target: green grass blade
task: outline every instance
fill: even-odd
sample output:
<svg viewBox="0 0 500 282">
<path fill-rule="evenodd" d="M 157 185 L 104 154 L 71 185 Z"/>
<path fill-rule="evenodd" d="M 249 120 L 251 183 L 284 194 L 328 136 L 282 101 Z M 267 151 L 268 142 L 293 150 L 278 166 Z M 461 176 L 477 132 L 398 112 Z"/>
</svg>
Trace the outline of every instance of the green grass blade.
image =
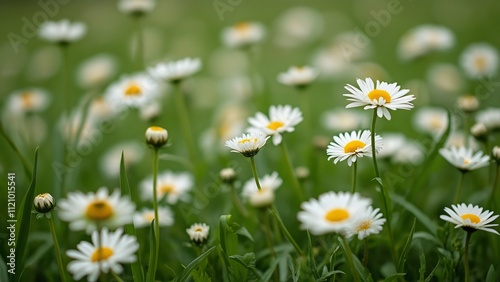
<svg viewBox="0 0 500 282">
<path fill-rule="evenodd" d="M 487 273 L 486 280 L 486 282 L 492 282 L 496 281 L 496 272 L 493 264 L 491 264 L 489 269 Z"/>
<path fill-rule="evenodd" d="M 133 201 L 132 197 L 129 183 L 127 175 L 125 169 L 124 154 L 122 150 L 120 165 L 120 186 L 122 195 L 128 195 Z M 140 248 L 137 252 L 137 260 L 131 264 L 132 274 L 134 278 L 134 281 L 140 282 L 144 282 L 144 272 L 142 266 L 142 257 L 140 254 Z M 125 225 L 125 232 L 128 234 L 133 236 L 137 238 L 136 230 L 135 229 L 133 223 Z"/>
<path fill-rule="evenodd" d="M 409 251 L 411 247 L 411 244 L 413 239 L 413 235 L 415 230 L 416 222 L 416 218 L 414 218 L 412 226 L 409 233 L 405 244 L 400 256 L 398 264 L 398 268 L 397 268 L 399 272 L 403 272 L 404 266 L 406 262 Z"/>
<path fill-rule="evenodd" d="M 20 151 L 13 141 L 6 133 L 4 130 L 2 123 L 0 121 L 0 133 L 4 138 L 12 149 L 17 155 L 21 161 L 23 167 L 26 174 L 29 179 L 32 179 L 31 167 L 28 161 L 25 157 Z"/>
<path fill-rule="evenodd" d="M 17 219 L 18 231 L 16 243 L 16 265 L 19 269 L 24 267 L 24 259 L 27 248 L 28 239 L 32 213 L 31 212 L 33 204 L 34 195 L 36 184 L 36 173 L 38 157 L 38 147 L 35 149 L 34 162 L 31 183 L 21 203 Z M 20 281 L 20 273 L 16 271 L 15 277 L 15 281 Z"/>
<path fill-rule="evenodd" d="M 214 246 L 213 246 L 205 252 L 191 262 L 182 272 L 175 281 L 177 282 L 181 282 L 186 281 L 189 277 L 191 273 L 199 264 L 203 262 L 204 259 L 208 256 L 214 251 L 216 247 Z"/>
<path fill-rule="evenodd" d="M 403 198 L 395 194 L 391 194 L 393 201 L 405 208 L 405 209 L 411 213 L 429 230 L 432 235 L 436 236 L 437 234 L 437 227 L 435 223 L 423 212 L 420 210 L 415 206 L 407 201 Z"/>
<path fill-rule="evenodd" d="M 157 264 L 156 257 L 156 244 L 154 228 L 154 221 L 157 219 L 153 219 L 150 226 L 150 251 L 149 266 L 149 270 L 154 269 L 156 269 L 156 267 L 151 267 Z M 146 282 L 154 282 L 155 280 L 156 273 L 152 273 L 152 271 L 148 271 L 146 278 Z"/>
<path fill-rule="evenodd" d="M 0 256 L 0 281 L 9 281 L 6 263 L 3 259 L 3 256 Z"/>
<path fill-rule="evenodd" d="M 231 221 L 231 215 L 222 215 L 219 220 L 219 241 L 224 255 L 229 257 L 238 253 L 238 237 L 237 232 L 240 227 L 239 225 Z M 229 273 L 233 273 L 235 275 L 234 279 L 239 280 L 245 280 L 248 272 L 247 269 L 235 261 L 227 259 L 227 261 L 230 263 L 226 266 L 230 268 Z"/>
</svg>

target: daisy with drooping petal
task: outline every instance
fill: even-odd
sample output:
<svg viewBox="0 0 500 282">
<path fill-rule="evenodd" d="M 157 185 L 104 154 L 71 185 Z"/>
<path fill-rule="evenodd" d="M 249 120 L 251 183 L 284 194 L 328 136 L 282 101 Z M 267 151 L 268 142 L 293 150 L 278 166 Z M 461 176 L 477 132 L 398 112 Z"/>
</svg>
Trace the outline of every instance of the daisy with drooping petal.
<svg viewBox="0 0 500 282">
<path fill-rule="evenodd" d="M 232 149 L 231 152 L 241 153 L 244 157 L 251 157 L 255 156 L 266 143 L 266 142 L 269 137 L 264 134 L 265 133 L 255 131 L 248 134 L 243 134 L 242 137 L 236 137 L 232 139 L 225 142 L 225 146 L 226 146 Z"/>
<path fill-rule="evenodd" d="M 204 223 L 194 223 L 190 228 L 186 229 L 187 234 L 188 233 L 190 240 L 194 243 L 198 245 L 202 245 L 203 244 L 207 241 L 209 234 L 210 228 L 211 227 Z"/>
<path fill-rule="evenodd" d="M 477 43 L 469 46 L 464 50 L 460 58 L 460 63 L 462 67 L 465 71 L 468 77 L 472 79 L 479 79 L 485 77 L 491 77 L 495 75 L 498 69 L 499 58 L 498 57 L 498 51 L 493 47 L 489 44 L 485 43 Z"/>
<path fill-rule="evenodd" d="M 170 204 L 174 204 L 181 200 L 187 200 L 188 198 L 187 192 L 191 190 L 193 186 L 193 181 L 192 176 L 188 173 L 175 173 L 171 171 L 166 171 L 158 175 L 157 182 L 157 189 L 158 201 L 161 201 L 162 197 L 166 197 L 166 201 Z M 152 190 L 153 184 L 153 178 L 151 177 L 142 181 L 141 186 L 143 192 L 142 195 L 144 199 L 153 200 L 153 194 Z"/>
<path fill-rule="evenodd" d="M 386 220 L 383 216 L 383 214 L 379 212 L 380 210 L 379 208 L 375 209 L 370 205 L 366 210 L 364 210 L 362 214 L 358 216 L 358 217 L 352 225 L 352 228 L 347 230 L 347 238 L 357 234 L 359 240 L 362 240 L 368 236 L 372 234 L 378 234 L 382 229 L 382 227 Z"/>
<path fill-rule="evenodd" d="M 357 82 L 359 89 L 349 84 L 344 88 L 351 93 L 343 94 L 351 103 L 345 107 L 348 108 L 364 106 L 364 109 L 376 109 L 378 118 L 383 116 L 389 120 L 392 118 L 389 110 L 405 109 L 406 110 L 413 108 L 413 104 L 411 102 L 416 98 L 412 95 L 405 95 L 410 91 L 407 89 L 400 89 L 400 86 L 395 83 L 390 83 L 377 81 L 376 86 L 371 78 L 366 78 L 365 80 L 357 79 Z"/>
<path fill-rule="evenodd" d="M 490 223 L 495 220 L 500 215 L 493 215 L 493 211 L 487 210 L 483 212 L 483 208 L 478 206 L 474 206 L 471 204 L 467 205 L 464 203 L 456 205 L 452 205 L 452 209 L 445 207 L 444 210 L 449 215 L 441 215 L 440 218 L 451 223 L 456 224 L 455 228 L 462 228 L 469 232 L 477 230 L 481 230 L 493 233 L 500 235 L 497 231 L 489 227 L 499 226 L 498 225 Z"/>
<path fill-rule="evenodd" d="M 347 160 L 349 166 L 351 166 L 353 162 L 356 162 L 357 158 L 365 156 L 372 157 L 371 146 L 371 134 L 369 130 L 364 130 L 363 132 L 359 131 L 352 131 L 349 135 L 349 133 L 342 134 L 333 137 L 334 141 L 335 142 L 331 142 L 327 149 L 328 160 L 335 158 L 334 162 L 335 164 L 340 161 Z M 376 149 L 377 153 L 383 146 L 382 138 L 378 135 L 375 136 Z"/>
<path fill-rule="evenodd" d="M 64 19 L 58 22 L 48 21 L 43 23 L 40 27 L 38 33 L 39 37 L 45 40 L 56 43 L 65 44 L 73 42 L 78 40 L 84 36 L 86 32 L 86 25 L 81 22 L 71 22 L 67 19 Z"/>
<path fill-rule="evenodd" d="M 119 190 L 115 190 L 111 195 L 106 187 L 102 187 L 95 193 L 91 192 L 87 194 L 78 191 L 68 193 L 67 199 L 60 200 L 58 205 L 59 211 L 59 217 L 63 220 L 69 222 L 70 229 L 75 230 L 85 230 L 89 233 L 97 229 L 97 225 L 113 229 L 124 225 L 131 222 L 133 214 L 135 210 L 135 204 L 127 197 L 121 197 Z"/>
<path fill-rule="evenodd" d="M 301 204 L 302 211 L 298 212 L 298 219 L 301 223 L 301 229 L 306 229 L 315 235 L 321 235 L 329 233 L 337 233 L 341 235 L 346 235 L 353 227 L 357 221 L 358 215 L 362 214 L 371 204 L 371 200 L 363 197 L 356 193 L 342 192 L 328 192 L 319 196 L 319 199 L 311 199 L 307 202 Z"/>
<path fill-rule="evenodd" d="M 262 41 L 265 35 L 265 29 L 263 25 L 259 23 L 253 22 L 241 22 L 229 27 L 225 28 L 222 32 L 222 41 L 226 46 L 234 48 L 247 47 Z"/>
<path fill-rule="evenodd" d="M 483 152 L 479 151 L 474 154 L 472 149 L 463 146 L 459 147 L 455 147 L 443 148 L 438 151 L 447 161 L 458 169 L 463 172 L 468 171 L 474 170 L 488 165 L 490 158 L 488 155 L 484 155 Z"/>
<path fill-rule="evenodd" d="M 191 76 L 200 70 L 202 64 L 199 58 L 189 58 L 189 57 L 181 60 L 170 62 L 164 63 L 160 63 L 152 67 L 148 68 L 148 72 L 155 78 L 163 81 L 174 82 L 178 82 L 182 80 Z"/>
<path fill-rule="evenodd" d="M 279 105 L 277 106 L 271 106 L 269 112 L 269 118 L 265 115 L 263 113 L 259 112 L 253 117 L 248 118 L 248 122 L 253 126 L 248 131 L 256 130 L 260 131 L 270 136 L 273 135 L 273 144 L 278 145 L 282 142 L 282 138 L 281 133 L 288 132 L 292 132 L 296 129 L 294 127 L 300 123 L 303 120 L 302 113 L 299 108 L 293 108 L 289 105 Z"/>
<path fill-rule="evenodd" d="M 139 245 L 136 238 L 132 236 L 123 233 L 123 229 L 118 229 L 114 232 L 109 232 L 107 228 L 103 228 L 101 232 L 95 231 L 92 234 L 92 243 L 84 241 L 80 242 L 77 246 L 77 250 L 67 250 L 67 256 L 74 259 L 67 266 L 68 271 L 73 274 L 74 280 L 79 280 L 86 275 L 89 282 L 97 281 L 101 273 L 108 273 L 111 271 L 118 275 L 123 272 L 123 267 L 121 264 L 136 262 L 135 252 L 139 249 Z"/>
<path fill-rule="evenodd" d="M 140 108 L 148 104 L 159 96 L 159 84 L 153 79 L 150 76 L 143 73 L 138 73 L 131 75 L 122 77 L 120 80 L 110 85 L 105 92 L 105 97 L 109 104 L 115 109 L 121 109 L 124 107 Z"/>
<path fill-rule="evenodd" d="M 278 81 L 283 84 L 286 85 L 300 87 L 304 87 L 312 83 L 318 76 L 318 72 L 314 68 L 307 66 L 291 66 L 286 72 L 278 74 Z"/>
<path fill-rule="evenodd" d="M 262 178 L 258 180 L 262 189 L 259 190 L 254 179 L 253 178 L 249 180 L 244 184 L 243 189 L 242 195 L 247 199 L 251 206 L 259 208 L 263 207 L 267 207 L 274 203 L 275 197 L 274 191 L 279 188 L 282 183 L 282 179 L 279 177 L 277 172 L 273 172 L 271 175 L 266 175 Z"/>
<path fill-rule="evenodd" d="M 154 210 L 145 208 L 140 211 L 136 212 L 133 219 L 134 225 L 137 228 L 139 228 L 151 226 L 151 223 L 155 218 Z M 158 210 L 159 226 L 169 226 L 173 225 L 174 221 L 174 217 L 172 212 L 169 208 L 165 207 L 159 207 Z"/>
</svg>

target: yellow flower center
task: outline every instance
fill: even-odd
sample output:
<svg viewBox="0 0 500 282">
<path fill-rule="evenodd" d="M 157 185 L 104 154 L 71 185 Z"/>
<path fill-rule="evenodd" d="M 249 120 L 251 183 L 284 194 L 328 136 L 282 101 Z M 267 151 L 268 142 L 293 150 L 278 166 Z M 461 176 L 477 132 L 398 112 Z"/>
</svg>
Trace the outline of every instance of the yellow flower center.
<svg viewBox="0 0 500 282">
<path fill-rule="evenodd" d="M 92 253 L 91 260 L 93 262 L 101 261 L 106 260 L 114 254 L 113 250 L 111 248 L 105 247 L 101 247 L 99 248 L 98 248 Z"/>
<path fill-rule="evenodd" d="M 143 216 L 144 219 L 149 222 L 153 221 L 155 217 L 154 213 L 145 213 Z"/>
<path fill-rule="evenodd" d="M 274 121 L 270 122 L 267 126 L 267 128 L 275 131 L 284 126 L 284 123 L 279 121 Z"/>
<path fill-rule="evenodd" d="M 471 162 L 467 159 L 464 160 L 464 165 L 467 165 Z"/>
<path fill-rule="evenodd" d="M 234 26 L 236 30 L 236 31 L 241 32 L 246 32 L 249 28 L 250 27 L 249 23 L 245 22 L 242 22 L 235 24 L 235 26 Z"/>
<path fill-rule="evenodd" d="M 200 227 L 198 227 L 193 231 L 198 232 L 202 232 L 202 228 Z"/>
<path fill-rule="evenodd" d="M 252 142 L 255 143 L 257 142 L 257 138 L 244 138 L 246 139 L 241 139 L 238 143 L 240 144 L 244 144 L 248 142 Z"/>
<path fill-rule="evenodd" d="M 92 220 L 105 220 L 110 218 L 113 214 L 113 207 L 105 200 L 95 200 L 89 204 L 86 210 L 86 217 Z"/>
<path fill-rule="evenodd" d="M 357 150 L 366 146 L 366 144 L 361 141 L 357 140 L 353 140 L 349 142 L 344 146 L 344 153 L 353 153 Z"/>
<path fill-rule="evenodd" d="M 391 102 L 391 96 L 387 91 L 378 89 L 374 89 L 368 93 L 368 97 L 371 101 L 375 100 L 377 101 L 380 99 L 378 98 L 383 98 L 387 104 L 388 103 Z"/>
<path fill-rule="evenodd" d="M 339 222 L 349 218 L 349 212 L 345 209 L 339 208 L 337 209 L 333 209 L 328 212 L 325 216 L 325 218 L 327 221 L 334 222 Z"/>
<path fill-rule="evenodd" d="M 358 225 L 357 230 L 358 232 L 368 230 L 371 226 L 371 221 L 367 220 L 362 222 Z"/>
<path fill-rule="evenodd" d="M 140 86 L 134 83 L 135 84 L 131 84 L 126 88 L 125 92 L 125 96 L 140 96 L 142 94 L 142 90 Z"/>
<path fill-rule="evenodd" d="M 173 185 L 169 184 L 164 184 L 159 187 L 159 191 L 163 194 L 167 194 L 172 193 L 175 189 L 175 187 Z"/>
<path fill-rule="evenodd" d="M 444 125 L 442 121 L 439 117 L 435 116 L 436 117 L 432 117 L 430 121 L 430 127 L 434 129 L 440 129 L 444 127 Z"/>
<path fill-rule="evenodd" d="M 25 92 L 21 94 L 21 102 L 23 107 L 26 108 L 30 108 L 32 107 L 34 102 L 33 101 L 33 97 L 32 93 L 28 92 Z"/>
<path fill-rule="evenodd" d="M 468 219 L 473 223 L 477 224 L 478 223 L 480 222 L 480 218 L 477 215 L 473 214 L 465 214 L 461 215 L 461 218 L 465 220 Z"/>
<path fill-rule="evenodd" d="M 149 127 L 150 130 L 159 132 L 163 132 L 164 129 L 161 127 L 156 126 L 153 126 Z"/>
<path fill-rule="evenodd" d="M 484 71 L 486 69 L 487 63 L 485 57 L 476 57 L 474 60 L 474 66 L 480 71 Z"/>
</svg>

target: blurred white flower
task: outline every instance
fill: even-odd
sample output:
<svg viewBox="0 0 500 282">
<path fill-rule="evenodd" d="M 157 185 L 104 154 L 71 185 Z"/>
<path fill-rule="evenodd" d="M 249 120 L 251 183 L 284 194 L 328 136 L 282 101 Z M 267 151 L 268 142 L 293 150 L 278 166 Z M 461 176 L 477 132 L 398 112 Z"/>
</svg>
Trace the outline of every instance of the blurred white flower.
<svg viewBox="0 0 500 282">
<path fill-rule="evenodd" d="M 147 104 L 139 109 L 139 115 L 142 120 L 147 121 L 152 121 L 156 119 L 160 115 L 162 111 L 162 107 L 161 103 L 154 101 L 148 104 Z"/>
<path fill-rule="evenodd" d="M 126 14 L 139 15 L 145 14 L 150 12 L 155 8 L 156 2 L 155 0 L 119 0 L 118 5 L 118 10 L 121 12 Z"/>
<path fill-rule="evenodd" d="M 123 233 L 122 227 L 114 232 L 109 232 L 107 228 L 103 228 L 100 232 L 96 231 L 92 232 L 92 243 L 85 241 L 81 241 L 77 246 L 77 250 L 67 250 L 66 255 L 74 260 L 68 263 L 67 268 L 70 273 L 72 273 L 75 280 L 79 280 L 85 276 L 88 276 L 88 281 L 92 282 L 97 281 L 101 273 L 108 273 L 111 271 L 118 275 L 123 272 L 123 267 L 121 264 L 136 262 L 136 257 L 135 252 L 139 249 L 139 245 L 135 237 Z"/>
<path fill-rule="evenodd" d="M 319 73 L 313 68 L 308 66 L 302 66 L 298 67 L 296 66 L 292 66 L 286 72 L 278 74 L 278 81 L 283 84 L 291 86 L 302 87 L 306 86 L 310 84 L 315 80 Z"/>
<path fill-rule="evenodd" d="M 137 211 L 134 215 L 133 221 L 136 228 L 140 228 L 147 227 L 151 226 L 151 222 L 155 219 L 155 214 L 153 209 L 144 208 L 140 211 Z M 174 221 L 174 217 L 172 212 L 169 208 L 165 207 L 158 207 L 158 218 L 159 218 L 158 222 L 160 226 L 169 226 L 173 225 Z"/>
<path fill-rule="evenodd" d="M 468 77 L 472 79 L 479 79 L 485 77 L 491 77 L 495 75 L 498 69 L 499 60 L 498 55 L 498 50 L 489 44 L 485 43 L 477 43 L 469 46 L 464 50 L 460 57 L 460 64 L 463 69 Z"/>
<path fill-rule="evenodd" d="M 499 130 L 500 128 L 500 108 L 496 107 L 498 108 L 489 108 L 482 110 L 476 114 L 476 121 L 485 125 L 487 129 L 492 131 Z"/>
<path fill-rule="evenodd" d="M 384 143 L 384 144 L 380 151 L 378 152 L 377 157 L 378 159 L 385 158 L 391 158 L 404 146 L 407 141 L 406 137 L 403 134 L 399 133 L 383 133 L 382 135 L 381 133 Z"/>
<path fill-rule="evenodd" d="M 442 92 L 452 94 L 460 92 L 464 86 L 464 81 L 463 76 L 460 71 L 455 65 L 446 63 L 439 63 L 441 64 L 436 64 L 430 67 L 429 71 L 427 73 L 427 79 L 430 85 L 434 89 L 438 92 Z"/>
<path fill-rule="evenodd" d="M 392 161 L 395 163 L 404 164 L 411 164 L 416 165 L 420 164 L 423 160 L 425 155 L 423 146 L 419 143 L 415 141 L 411 140 L 406 140 L 399 149 L 395 151 L 392 157 Z"/>
<path fill-rule="evenodd" d="M 411 60 L 434 51 L 446 50 L 452 48 L 455 42 L 455 38 L 452 32 L 447 27 L 425 24 L 416 27 L 406 32 L 400 40 L 398 48 L 399 56 L 404 60 Z"/>
<path fill-rule="evenodd" d="M 348 110 L 344 108 L 338 108 L 325 112 L 322 116 L 322 122 L 324 127 L 329 130 L 340 132 L 344 132 L 356 130 L 367 127 L 369 125 L 369 121 L 370 117 L 364 111 L 360 112 L 352 110 Z"/>
<path fill-rule="evenodd" d="M 81 63 L 77 70 L 77 80 L 79 85 L 84 88 L 90 89 L 99 87 L 109 82 L 110 79 L 114 77 L 117 71 L 117 63 L 116 59 L 112 56 L 107 54 L 100 54 L 92 57 L 88 59 Z"/>
<path fill-rule="evenodd" d="M 170 62 L 163 63 L 159 63 L 156 65 L 147 69 L 150 75 L 159 80 L 170 82 L 177 82 L 187 78 L 191 76 L 200 70 L 202 64 L 199 58 L 189 58 L 189 57 L 181 60 Z"/>
<path fill-rule="evenodd" d="M 258 178 L 261 188 L 259 191 L 254 178 L 249 179 L 243 186 L 242 196 L 249 202 L 251 206 L 258 208 L 267 207 L 273 204 L 275 199 L 275 190 L 277 190 L 282 183 L 282 179 L 279 177 L 277 172 L 273 172 L 271 175 L 266 175 L 262 178 Z"/>
<path fill-rule="evenodd" d="M 265 29 L 263 25 L 259 23 L 255 22 L 241 22 L 226 28 L 222 31 L 222 40 L 225 45 L 229 47 L 238 48 L 243 47 L 247 47 L 260 42 L 264 39 L 265 33 Z"/>
<path fill-rule="evenodd" d="M 39 37 L 45 40 L 56 43 L 65 44 L 73 42 L 78 40 L 84 36 L 86 32 L 86 25 L 81 22 L 75 22 L 71 23 L 68 19 L 64 19 L 58 22 L 50 21 L 44 22 L 40 27 L 38 33 Z"/>
<path fill-rule="evenodd" d="M 122 151 L 124 155 L 124 159 L 125 169 L 128 169 L 132 166 L 139 163 L 142 159 L 144 154 L 145 147 L 134 141 L 129 141 L 121 143 L 115 145 L 106 152 L 102 157 L 100 161 L 100 167 L 106 176 L 110 178 L 115 178 L 119 177 L 120 173 L 120 163 Z"/>
<path fill-rule="evenodd" d="M 10 96 L 6 104 L 6 111 L 17 114 L 23 114 L 27 113 L 40 112 L 46 109 L 49 105 L 50 97 L 47 91 L 43 89 L 39 88 L 27 88 L 20 90 L 14 91 Z"/>
<path fill-rule="evenodd" d="M 422 132 L 429 134 L 435 138 L 439 138 L 446 129 L 448 125 L 447 111 L 445 109 L 437 107 L 425 106 L 427 107 L 422 107 L 416 110 L 413 119 L 413 123 L 416 129 Z"/>
<path fill-rule="evenodd" d="M 166 171 L 158 175 L 157 182 L 157 191 L 158 201 L 165 197 L 168 204 L 174 204 L 181 200 L 186 202 L 189 198 L 187 193 L 192 189 L 194 184 L 192 176 L 188 173 L 175 173 L 171 171 Z M 142 195 L 143 199 L 149 200 L 153 200 L 153 180 L 152 176 L 141 182 L 140 186 L 142 191 Z"/>
<path fill-rule="evenodd" d="M 324 20 L 319 12 L 313 9 L 306 7 L 293 7 L 283 12 L 276 21 L 275 26 L 276 31 L 275 33 L 274 42 L 279 46 L 292 48 L 300 46 L 317 39 L 322 33 L 324 24 Z"/>
</svg>

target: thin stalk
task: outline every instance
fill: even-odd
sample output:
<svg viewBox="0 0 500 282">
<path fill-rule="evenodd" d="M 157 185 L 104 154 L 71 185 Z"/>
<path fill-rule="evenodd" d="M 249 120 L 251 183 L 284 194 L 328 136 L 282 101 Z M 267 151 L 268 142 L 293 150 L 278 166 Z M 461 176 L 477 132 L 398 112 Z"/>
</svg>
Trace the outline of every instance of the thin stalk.
<svg viewBox="0 0 500 282">
<path fill-rule="evenodd" d="M 472 234 L 472 232 L 467 231 L 467 233 L 465 241 L 465 247 L 464 258 L 465 276 L 465 281 L 467 282 L 471 281 L 469 279 L 470 268 L 469 267 L 469 246 L 470 238 Z"/>
<path fill-rule="evenodd" d="M 176 105 L 182 130 L 184 141 L 186 142 L 188 151 L 192 166 L 195 168 L 197 168 L 198 159 L 197 158 L 196 148 L 193 136 L 191 130 L 188 113 L 183 94 L 181 88 L 180 82 L 175 82 L 174 84 L 176 100 Z"/>
<path fill-rule="evenodd" d="M 233 204 L 245 218 L 249 216 L 248 212 L 240 200 L 236 192 L 233 184 L 229 184 L 230 191 Z"/>
<path fill-rule="evenodd" d="M 366 238 L 362 241 L 364 241 L 364 254 L 362 262 L 365 267 L 367 266 L 368 260 L 369 251 L 368 244 L 368 239 Z"/>
<path fill-rule="evenodd" d="M 124 280 L 119 277 L 114 271 L 110 271 L 112 275 L 113 278 L 118 282 L 124 282 Z"/>
<path fill-rule="evenodd" d="M 283 139 L 280 145 L 280 146 L 285 162 L 287 165 L 291 178 L 297 194 L 298 196 L 301 201 L 304 197 L 304 193 L 300 183 L 297 178 L 295 172 L 292 162 L 285 144 Z"/>
<path fill-rule="evenodd" d="M 465 113 L 464 120 L 464 143 L 465 147 L 468 147 L 469 145 L 469 138 L 471 133 L 470 132 L 471 125 L 473 121 L 472 116 L 470 113 Z"/>
<path fill-rule="evenodd" d="M 493 207 L 491 208 L 495 208 L 496 203 L 495 199 L 496 197 L 495 193 L 496 187 L 497 187 L 499 182 L 500 168 L 500 162 L 497 162 L 496 166 L 496 170 L 494 179 L 492 185 L 491 193 L 489 198 L 490 204 Z"/>
<path fill-rule="evenodd" d="M 288 240 L 293 246 L 299 255 L 302 257 L 304 256 L 304 253 L 300 247 L 297 243 L 293 238 L 286 227 L 282 221 L 280 216 L 275 208 L 271 206 L 269 209 L 272 213 L 277 221 L 281 230 L 284 234 L 285 236 Z"/>
<path fill-rule="evenodd" d="M 454 198 L 453 203 L 457 204 L 460 196 L 461 194 L 462 189 L 464 180 L 465 172 L 466 171 L 461 171 L 461 172 L 457 188 L 455 194 Z"/>
<path fill-rule="evenodd" d="M 136 55 L 137 69 L 141 71 L 144 67 L 144 40 L 143 31 L 142 27 L 141 22 L 142 17 L 138 16 L 135 18 L 136 30 L 136 39 L 137 37 L 136 46 Z"/>
<path fill-rule="evenodd" d="M 349 246 L 349 244 L 344 236 L 341 236 L 342 239 L 345 247 L 345 254 L 346 260 L 351 271 L 353 277 L 353 281 L 361 281 L 359 277 L 359 275 L 354 265 L 354 262 L 352 257 L 353 255 L 351 250 Z"/>
<path fill-rule="evenodd" d="M 377 109 L 375 108 L 373 113 L 371 127 L 371 142 L 372 156 L 375 173 L 376 177 L 377 177 L 380 189 L 381 189 L 384 206 L 387 222 L 386 227 L 387 225 L 387 231 L 389 234 L 390 245 L 390 249 L 394 264 L 397 266 L 398 262 L 395 249 L 395 245 L 391 225 L 391 217 L 392 212 L 388 203 L 389 200 L 387 198 L 389 196 L 383 185 L 378 168 L 376 154 L 376 147 L 375 138 L 376 134 L 375 130 L 377 115 Z"/>
<path fill-rule="evenodd" d="M 259 212 L 261 213 L 262 221 L 262 229 L 265 235 L 267 244 L 271 254 L 274 257 L 276 257 L 276 253 L 274 247 L 273 241 L 271 228 L 268 216 L 265 209 L 261 209 Z"/>
<path fill-rule="evenodd" d="M 158 262 L 159 246 L 160 236 L 159 238 L 160 233 L 159 226 L 158 204 L 157 185 L 158 163 L 158 149 L 154 147 L 153 152 L 153 199 L 154 217 L 155 215 L 154 222 L 155 246 L 155 252 L 154 257 L 152 261 L 150 261 L 150 267 L 148 271 L 152 274 L 152 278 L 155 275 Z"/>
<path fill-rule="evenodd" d="M 353 165 L 352 183 L 352 193 L 354 194 L 356 191 L 357 172 L 357 162 L 354 162 Z"/>
<path fill-rule="evenodd" d="M 64 265 L 62 261 L 61 250 L 59 246 L 59 245 L 55 228 L 54 224 L 53 219 L 52 213 L 50 213 L 50 217 L 48 218 L 49 224 L 50 229 L 54 243 L 55 253 L 56 251 L 56 257 L 58 265 L 61 281 L 65 282 L 66 278 L 64 270 Z"/>
<path fill-rule="evenodd" d="M 262 189 L 260 184 L 256 167 L 254 159 L 254 157 L 250 157 L 251 165 L 253 174 L 258 190 L 260 190 Z"/>
</svg>

